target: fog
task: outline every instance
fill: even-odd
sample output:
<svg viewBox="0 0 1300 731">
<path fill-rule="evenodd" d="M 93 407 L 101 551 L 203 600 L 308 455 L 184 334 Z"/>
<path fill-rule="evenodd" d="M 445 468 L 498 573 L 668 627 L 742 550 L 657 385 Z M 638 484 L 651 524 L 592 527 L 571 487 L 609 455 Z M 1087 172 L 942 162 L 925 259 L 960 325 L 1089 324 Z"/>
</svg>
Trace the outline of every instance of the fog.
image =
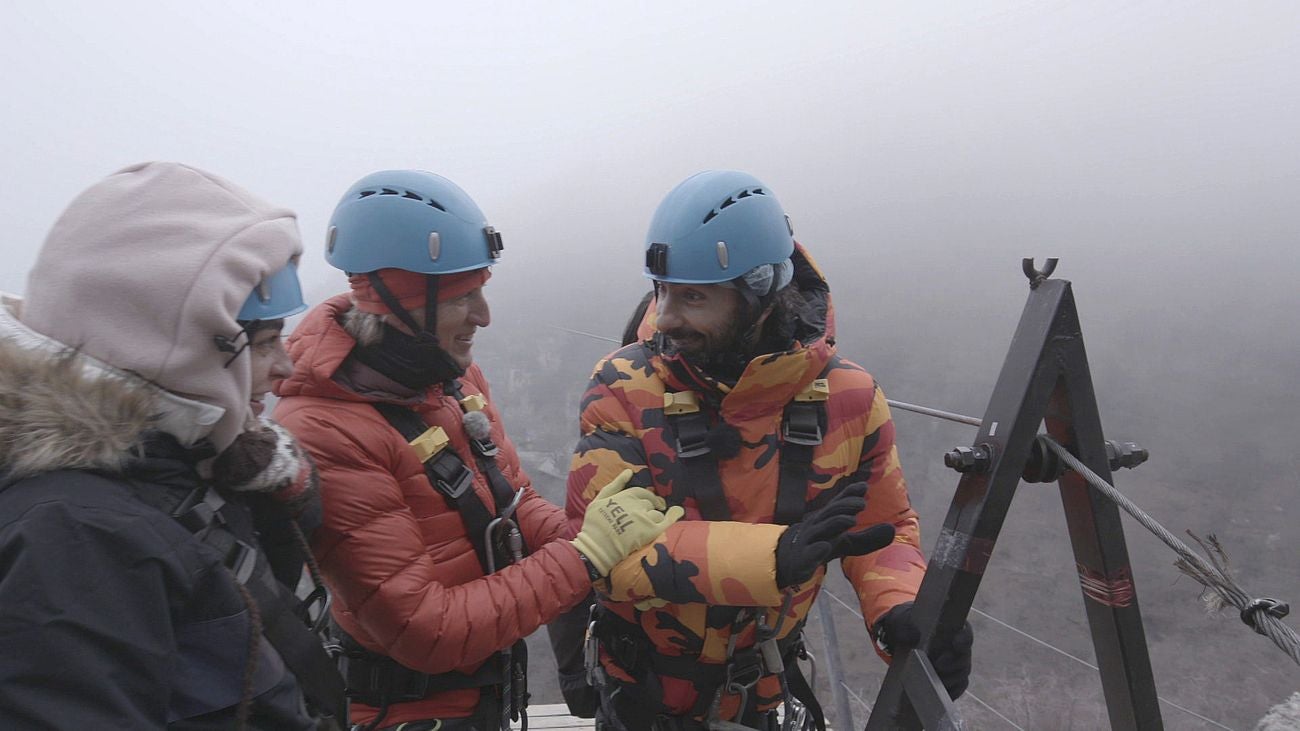
<svg viewBox="0 0 1300 731">
<path fill-rule="evenodd" d="M 841 353 L 875 373 L 891 397 L 980 416 L 1028 291 L 1019 258 L 1060 256 L 1057 277 L 1073 281 L 1107 437 L 1136 441 L 1152 450 L 1149 464 L 1116 476 L 1117 486 L 1172 530 L 1219 534 L 1247 591 L 1300 603 L 1296 516 L 1300 279 L 1300 4 L 1183 2 L 821 3 L 389 3 L 380 5 L 297 3 L 6 3 L 0 10 L 2 172 L 0 290 L 19 292 L 46 231 L 72 196 L 106 174 L 141 159 L 173 159 L 209 169 L 297 212 L 308 252 L 302 271 L 312 301 L 346 288 L 321 255 L 328 214 L 346 186 L 366 172 L 414 166 L 447 175 L 468 190 L 505 237 L 506 255 L 488 287 L 494 321 L 475 349 L 540 489 L 557 502 L 564 457 L 576 437 L 576 403 L 591 366 L 612 345 L 557 330 L 554 325 L 615 337 L 646 284 L 639 271 L 644 230 L 657 201 L 679 180 L 703 168 L 742 168 L 767 182 L 793 219 L 796 233 L 827 273 L 835 299 Z M 1246 728 L 1300 684 L 1296 665 L 1230 614 L 1208 617 L 1162 544 L 1125 519 L 1160 694 L 1221 726 L 1163 705 L 1167 729 Z M 1021 486 L 975 606 L 1091 662 L 1092 652 L 1058 495 L 1052 486 Z M 1025 729 L 1092 728 L 1106 724 L 1097 674 L 978 616 L 973 694 Z M 968 428 L 895 412 L 904 466 L 930 549 L 957 481 L 938 456 L 975 436 Z M 881 673 L 859 623 L 837 615 L 854 691 L 871 701 Z M 976 729 L 1014 727 L 967 696 L 958 706 Z"/>
</svg>

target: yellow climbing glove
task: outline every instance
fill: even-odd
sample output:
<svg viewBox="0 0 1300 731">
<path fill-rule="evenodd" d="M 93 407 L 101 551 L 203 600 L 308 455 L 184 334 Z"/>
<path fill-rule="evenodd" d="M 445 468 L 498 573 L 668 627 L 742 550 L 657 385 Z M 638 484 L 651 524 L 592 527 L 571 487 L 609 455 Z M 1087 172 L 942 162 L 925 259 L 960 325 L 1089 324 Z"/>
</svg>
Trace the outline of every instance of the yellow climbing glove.
<svg viewBox="0 0 1300 731">
<path fill-rule="evenodd" d="M 625 487 L 633 474 L 631 469 L 626 469 L 604 487 L 587 507 L 582 528 L 572 542 L 602 577 L 607 576 L 612 568 L 633 552 L 650 543 L 684 515 L 684 510 L 679 506 L 667 507 L 664 499 L 641 487 Z"/>
</svg>

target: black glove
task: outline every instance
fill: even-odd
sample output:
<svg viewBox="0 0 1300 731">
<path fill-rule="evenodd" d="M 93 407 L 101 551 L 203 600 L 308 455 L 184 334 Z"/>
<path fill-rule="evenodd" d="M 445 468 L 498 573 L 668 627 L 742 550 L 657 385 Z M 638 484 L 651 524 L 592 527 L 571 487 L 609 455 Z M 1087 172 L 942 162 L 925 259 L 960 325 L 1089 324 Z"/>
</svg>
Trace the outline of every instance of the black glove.
<svg viewBox="0 0 1300 731">
<path fill-rule="evenodd" d="M 973 629 L 967 621 L 957 633 L 938 633 L 931 642 L 927 654 L 933 668 L 953 700 L 961 696 L 967 688 L 972 665 Z M 913 602 L 906 602 L 895 606 L 879 618 L 874 629 L 874 638 L 877 644 L 890 655 L 906 652 L 915 647 L 920 641 L 919 631 L 912 620 Z"/>
<path fill-rule="evenodd" d="M 857 516 L 865 507 L 866 483 L 858 482 L 848 486 L 820 509 L 808 515 L 800 522 L 789 527 L 779 538 L 775 552 L 777 586 L 782 589 L 805 582 L 813 576 L 818 568 L 833 559 L 866 554 L 889 545 L 894 539 L 894 527 L 888 524 L 878 524 L 854 533 L 844 533 L 856 524 Z"/>
</svg>

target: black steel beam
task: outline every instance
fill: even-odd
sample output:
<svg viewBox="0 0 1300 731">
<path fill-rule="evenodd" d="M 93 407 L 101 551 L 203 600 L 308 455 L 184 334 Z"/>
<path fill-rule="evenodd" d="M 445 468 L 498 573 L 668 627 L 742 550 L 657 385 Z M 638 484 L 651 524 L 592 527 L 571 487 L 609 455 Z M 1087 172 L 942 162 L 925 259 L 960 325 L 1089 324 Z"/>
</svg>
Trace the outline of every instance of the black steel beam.
<svg viewBox="0 0 1300 731">
<path fill-rule="evenodd" d="M 1159 729 L 1163 725 L 1119 508 L 1074 471 L 1066 471 L 1058 481 L 1112 729 Z M 1061 341 L 1062 375 L 1045 416 L 1047 432 L 1105 481 L 1113 482 L 1083 340 L 1081 336 Z M 1072 302 L 1068 313 L 1075 316 L 1074 322 L 1061 324 L 1078 332 L 1077 315 Z"/>
</svg>

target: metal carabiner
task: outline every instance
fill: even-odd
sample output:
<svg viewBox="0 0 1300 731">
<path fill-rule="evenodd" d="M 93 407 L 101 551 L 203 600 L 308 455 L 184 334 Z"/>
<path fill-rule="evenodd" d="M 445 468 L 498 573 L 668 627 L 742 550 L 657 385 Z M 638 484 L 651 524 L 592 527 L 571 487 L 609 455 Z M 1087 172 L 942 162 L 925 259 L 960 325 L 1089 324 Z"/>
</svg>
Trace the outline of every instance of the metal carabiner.
<svg viewBox="0 0 1300 731">
<path fill-rule="evenodd" d="M 501 525 L 506 524 L 510 526 L 511 531 L 507 539 L 514 561 L 522 558 L 522 538 L 517 523 L 511 518 L 517 510 L 523 495 L 523 490 L 517 490 L 511 502 L 504 508 L 499 516 L 490 521 L 484 531 L 484 544 L 487 554 L 488 574 L 496 573 L 496 557 L 493 549 L 495 532 Z"/>
</svg>

